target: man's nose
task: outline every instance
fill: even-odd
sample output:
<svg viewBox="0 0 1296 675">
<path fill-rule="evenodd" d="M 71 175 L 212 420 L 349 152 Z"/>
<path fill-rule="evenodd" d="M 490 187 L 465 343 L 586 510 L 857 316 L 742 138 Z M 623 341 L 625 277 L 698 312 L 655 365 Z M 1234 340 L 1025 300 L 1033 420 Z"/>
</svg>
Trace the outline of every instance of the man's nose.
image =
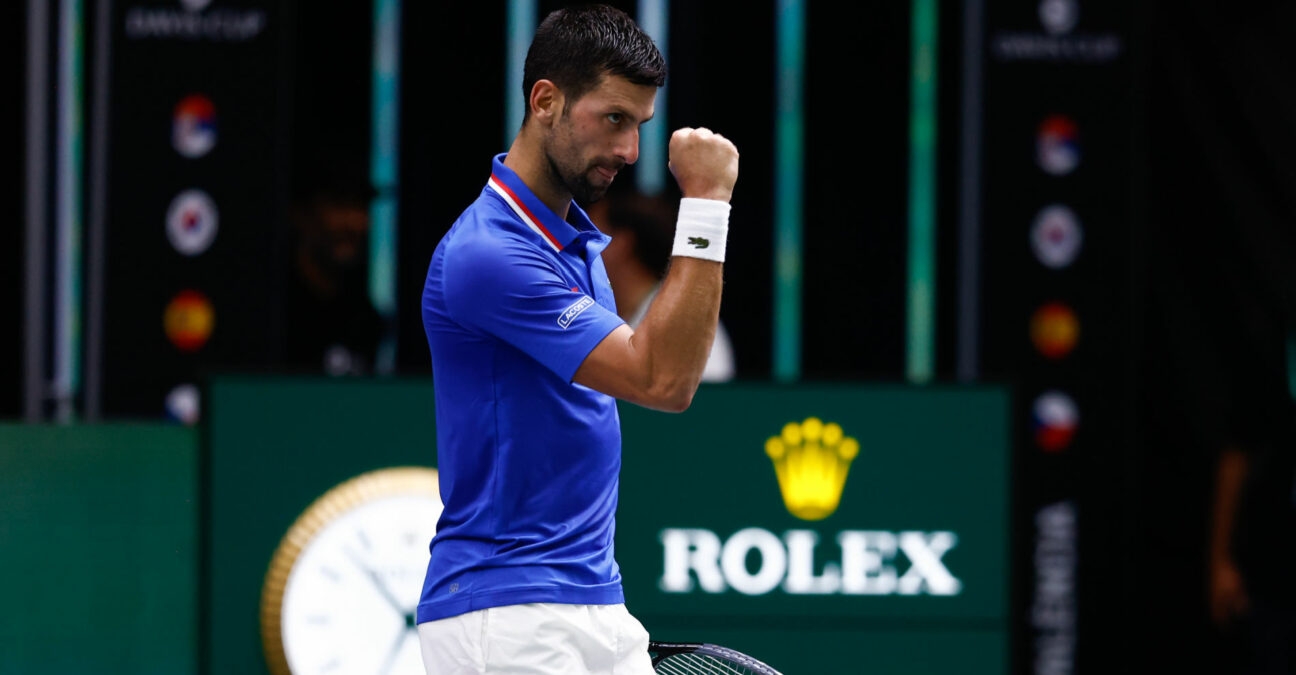
<svg viewBox="0 0 1296 675">
<path fill-rule="evenodd" d="M 621 135 L 618 139 L 618 144 L 615 151 L 618 157 L 622 159 L 628 164 L 634 164 L 637 160 L 639 153 L 639 133 L 637 128 Z"/>
</svg>

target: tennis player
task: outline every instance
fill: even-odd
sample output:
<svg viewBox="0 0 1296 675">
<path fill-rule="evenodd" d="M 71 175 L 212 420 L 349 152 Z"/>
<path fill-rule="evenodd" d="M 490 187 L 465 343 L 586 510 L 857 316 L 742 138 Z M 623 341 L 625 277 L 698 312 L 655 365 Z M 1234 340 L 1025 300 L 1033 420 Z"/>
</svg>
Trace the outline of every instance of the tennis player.
<svg viewBox="0 0 1296 675">
<path fill-rule="evenodd" d="M 638 159 L 639 127 L 653 116 L 657 89 L 665 83 L 666 67 L 661 52 L 627 14 L 606 5 L 558 9 L 541 21 L 526 57 L 523 87 L 527 105 L 522 126 L 507 152 L 494 157 L 485 187 L 437 245 L 429 266 L 421 308 L 432 359 L 436 409 L 438 465 L 444 509 L 430 548 L 430 561 L 417 612 L 423 659 L 429 675 L 484 673 L 606 673 L 650 675 L 647 631 L 627 610 L 613 546 L 622 447 L 616 399 L 663 411 L 683 412 L 693 400 L 716 332 L 731 196 L 738 174 L 738 153 L 731 141 L 705 128 L 678 128 L 669 140 L 669 166 L 681 190 L 672 262 L 656 299 L 636 329 L 619 319 L 600 253 L 609 241 L 581 208 L 602 198 L 620 169 Z"/>
</svg>

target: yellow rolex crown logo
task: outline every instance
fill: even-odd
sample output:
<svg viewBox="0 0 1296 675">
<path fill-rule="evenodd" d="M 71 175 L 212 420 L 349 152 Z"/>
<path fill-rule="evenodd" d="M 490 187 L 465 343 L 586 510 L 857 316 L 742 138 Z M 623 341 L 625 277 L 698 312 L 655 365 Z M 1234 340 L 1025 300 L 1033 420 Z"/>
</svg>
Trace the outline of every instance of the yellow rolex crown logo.
<svg viewBox="0 0 1296 675">
<path fill-rule="evenodd" d="M 783 427 L 781 435 L 770 437 L 765 444 L 766 453 L 772 461 L 785 505 L 791 514 L 803 520 L 821 520 L 832 514 L 838 508 L 850 465 L 859 452 L 858 440 L 844 435 L 842 428 L 836 423 L 824 424 L 819 418 L 809 417 L 802 422 L 789 422 Z"/>
</svg>

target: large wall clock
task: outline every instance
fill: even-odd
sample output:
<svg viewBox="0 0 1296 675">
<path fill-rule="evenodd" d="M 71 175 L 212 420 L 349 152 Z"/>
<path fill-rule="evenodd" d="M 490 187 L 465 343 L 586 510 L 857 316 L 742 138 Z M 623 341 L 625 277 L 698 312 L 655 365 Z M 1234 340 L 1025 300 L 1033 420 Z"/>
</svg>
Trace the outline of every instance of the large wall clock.
<svg viewBox="0 0 1296 675">
<path fill-rule="evenodd" d="M 302 675 L 310 673 L 367 673 L 397 675 L 424 675 L 414 615 L 429 557 L 429 543 L 442 509 L 435 469 L 420 467 L 392 467 L 363 473 L 335 486 L 311 503 L 287 530 L 271 560 L 262 590 L 261 631 L 267 665 L 274 675 Z"/>
</svg>

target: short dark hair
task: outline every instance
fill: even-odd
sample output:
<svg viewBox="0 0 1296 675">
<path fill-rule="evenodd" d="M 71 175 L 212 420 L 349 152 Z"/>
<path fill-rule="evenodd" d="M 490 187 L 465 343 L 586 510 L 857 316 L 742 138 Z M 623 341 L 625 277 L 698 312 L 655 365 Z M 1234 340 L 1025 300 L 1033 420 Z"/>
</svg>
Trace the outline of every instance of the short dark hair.
<svg viewBox="0 0 1296 675">
<path fill-rule="evenodd" d="M 548 14 L 537 28 L 525 61 L 523 77 L 523 96 L 526 101 L 536 82 L 542 79 L 550 79 L 565 93 L 569 104 L 597 87 L 606 74 L 623 77 L 634 84 L 660 87 L 665 84 L 667 71 L 665 59 L 649 35 L 626 12 L 605 4 L 587 4 L 558 9 Z M 527 105 L 524 121 L 529 117 L 530 109 Z"/>
</svg>

